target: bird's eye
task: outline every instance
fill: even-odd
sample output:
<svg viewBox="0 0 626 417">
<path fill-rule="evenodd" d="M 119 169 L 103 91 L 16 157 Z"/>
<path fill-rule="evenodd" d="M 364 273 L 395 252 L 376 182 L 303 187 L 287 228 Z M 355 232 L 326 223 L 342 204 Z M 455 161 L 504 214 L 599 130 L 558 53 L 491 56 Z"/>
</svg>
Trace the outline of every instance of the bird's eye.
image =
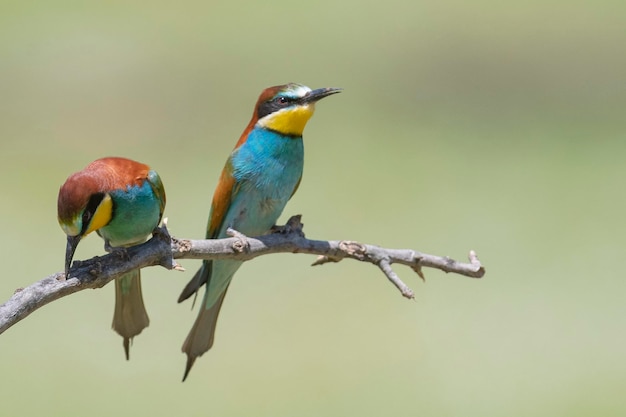
<svg viewBox="0 0 626 417">
<path fill-rule="evenodd" d="M 288 100 L 287 98 L 283 96 L 280 96 L 276 98 L 276 102 L 280 104 L 285 104 L 289 101 Z"/>
<path fill-rule="evenodd" d="M 82 220 L 82 224 L 86 226 L 87 225 L 89 224 L 89 221 L 91 217 L 91 212 L 90 212 L 86 210 L 83 213 Z"/>
</svg>

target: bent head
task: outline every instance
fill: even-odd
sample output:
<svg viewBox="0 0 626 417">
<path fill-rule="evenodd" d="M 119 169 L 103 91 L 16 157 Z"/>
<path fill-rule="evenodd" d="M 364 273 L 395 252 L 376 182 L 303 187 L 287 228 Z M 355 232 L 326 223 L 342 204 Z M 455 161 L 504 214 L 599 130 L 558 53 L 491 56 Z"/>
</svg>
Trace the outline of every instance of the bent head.
<svg viewBox="0 0 626 417">
<path fill-rule="evenodd" d="M 315 103 L 323 98 L 340 92 L 341 88 L 323 88 L 312 90 L 308 87 L 294 83 L 284 85 L 271 87 L 264 90 L 258 99 L 253 120 L 256 119 L 258 124 L 264 128 L 275 131 L 286 136 L 301 136 L 308 120 L 312 117 L 315 109 Z"/>
<path fill-rule="evenodd" d="M 61 187 L 58 196 L 58 222 L 67 236 L 67 244 L 65 262 L 65 272 L 67 278 L 74 253 L 79 242 L 86 235 L 107 225 L 111 221 L 113 210 L 113 203 L 110 195 L 101 191 L 101 187 L 97 177 L 81 171 L 70 176 Z"/>
</svg>

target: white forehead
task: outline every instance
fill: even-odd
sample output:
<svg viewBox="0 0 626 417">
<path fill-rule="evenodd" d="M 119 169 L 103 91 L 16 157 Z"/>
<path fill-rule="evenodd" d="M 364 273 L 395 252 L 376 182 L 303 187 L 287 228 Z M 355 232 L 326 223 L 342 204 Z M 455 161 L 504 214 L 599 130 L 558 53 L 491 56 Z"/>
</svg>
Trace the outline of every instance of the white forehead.
<svg viewBox="0 0 626 417">
<path fill-rule="evenodd" d="M 301 98 L 303 97 L 312 91 L 309 87 L 299 84 L 292 84 L 289 89 L 285 93 L 289 96 L 295 98 Z"/>
</svg>

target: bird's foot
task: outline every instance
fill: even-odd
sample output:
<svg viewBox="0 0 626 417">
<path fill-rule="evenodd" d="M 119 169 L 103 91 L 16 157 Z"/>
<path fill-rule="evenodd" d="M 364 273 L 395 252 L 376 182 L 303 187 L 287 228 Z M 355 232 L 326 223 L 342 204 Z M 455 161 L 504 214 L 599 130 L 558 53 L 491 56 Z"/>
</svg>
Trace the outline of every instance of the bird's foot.
<svg viewBox="0 0 626 417">
<path fill-rule="evenodd" d="M 105 240 L 105 251 L 109 253 L 113 254 L 119 257 L 121 260 L 126 262 L 130 260 L 130 256 L 126 247 L 115 247 L 111 246 L 109 242 Z"/>
<path fill-rule="evenodd" d="M 237 240 L 233 245 L 233 249 L 235 252 L 242 253 L 248 251 L 250 247 L 250 244 L 247 236 L 240 232 L 228 226 L 226 233 L 228 236 L 236 238 Z"/>
<path fill-rule="evenodd" d="M 301 237 L 305 237 L 304 233 L 302 229 L 304 225 L 301 221 L 302 215 L 295 215 L 290 217 L 286 224 L 281 226 L 275 225 L 270 229 L 270 233 L 275 234 L 281 234 L 285 235 L 294 233 Z"/>
</svg>

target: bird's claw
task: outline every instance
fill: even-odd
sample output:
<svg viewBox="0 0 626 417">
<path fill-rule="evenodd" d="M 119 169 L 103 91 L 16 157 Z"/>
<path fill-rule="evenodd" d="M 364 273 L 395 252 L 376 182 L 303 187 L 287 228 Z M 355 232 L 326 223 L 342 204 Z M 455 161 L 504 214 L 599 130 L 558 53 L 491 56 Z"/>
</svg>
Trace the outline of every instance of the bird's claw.
<svg viewBox="0 0 626 417">
<path fill-rule="evenodd" d="M 285 235 L 293 233 L 297 233 L 300 237 L 304 237 L 304 233 L 302 229 L 303 225 L 301 222 L 302 215 L 295 215 L 290 217 L 286 224 L 281 226 L 275 225 L 270 229 L 270 233 L 275 234 L 281 234 Z"/>
<path fill-rule="evenodd" d="M 109 253 L 114 254 L 120 258 L 122 260 L 126 262 L 130 260 L 130 256 L 126 248 L 124 247 L 115 247 L 111 246 L 108 240 L 106 241 L 105 242 L 105 251 Z"/>
</svg>

